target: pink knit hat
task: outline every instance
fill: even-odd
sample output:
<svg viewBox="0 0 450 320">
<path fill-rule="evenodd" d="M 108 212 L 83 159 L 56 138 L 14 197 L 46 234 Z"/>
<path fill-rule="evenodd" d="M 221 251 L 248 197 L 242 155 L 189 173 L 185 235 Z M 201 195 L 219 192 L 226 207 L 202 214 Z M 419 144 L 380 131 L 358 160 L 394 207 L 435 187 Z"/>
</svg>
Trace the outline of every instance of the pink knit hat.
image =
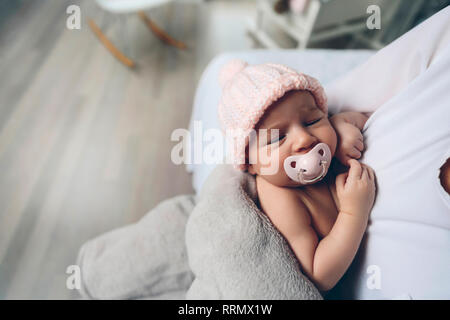
<svg viewBox="0 0 450 320">
<path fill-rule="evenodd" d="M 246 138 L 261 118 L 268 107 L 290 90 L 307 90 L 312 94 L 318 107 L 327 114 L 327 100 L 323 88 L 316 79 L 279 64 L 268 63 L 256 65 L 251 65 L 239 59 L 230 61 L 222 67 L 219 76 L 219 81 L 222 88 L 222 95 L 218 107 L 219 119 L 223 130 L 227 135 L 227 138 L 233 140 L 234 149 L 229 154 L 236 168 L 243 170 L 247 168 L 245 161 L 245 149 L 248 143 Z M 232 138 L 227 134 L 233 131 Z"/>
</svg>

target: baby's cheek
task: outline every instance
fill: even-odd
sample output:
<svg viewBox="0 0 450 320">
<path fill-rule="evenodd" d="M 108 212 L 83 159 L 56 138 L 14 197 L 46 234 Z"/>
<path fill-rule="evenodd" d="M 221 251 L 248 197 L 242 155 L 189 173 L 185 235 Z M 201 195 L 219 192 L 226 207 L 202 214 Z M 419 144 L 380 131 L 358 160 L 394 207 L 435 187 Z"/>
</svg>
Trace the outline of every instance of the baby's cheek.
<svg viewBox="0 0 450 320">
<path fill-rule="evenodd" d="M 261 167 L 259 168 L 261 169 L 260 173 L 266 177 L 268 181 L 276 185 L 282 186 L 289 180 L 284 170 L 284 160 L 286 156 L 280 153 L 278 148 L 273 150 L 266 150 L 267 157 L 264 162 L 264 164 L 260 163 Z"/>
<path fill-rule="evenodd" d="M 250 148 L 249 153 L 249 160 L 248 158 L 249 164 L 253 165 L 259 175 L 264 175 L 262 176 L 268 175 L 269 169 L 272 165 L 273 160 L 272 159 L 272 154 L 270 149 L 266 146 L 259 146 L 256 148 Z"/>
<path fill-rule="evenodd" d="M 289 155 L 287 154 L 279 154 L 279 156 L 277 160 L 277 167 L 278 167 L 276 175 L 277 177 L 278 182 L 279 180 L 280 185 L 284 185 L 290 182 L 291 180 L 287 175 L 284 169 L 284 162 Z"/>
<path fill-rule="evenodd" d="M 268 175 L 272 176 L 277 177 L 279 176 L 283 168 L 282 160 L 278 151 L 279 150 L 271 150 L 271 148 L 267 148 L 267 150 L 264 150 L 264 154 L 261 154 L 260 156 L 262 167 L 265 171 L 264 170 L 264 175 Z"/>
<path fill-rule="evenodd" d="M 328 134 L 329 140 L 328 144 L 332 155 L 333 157 L 336 151 L 337 145 L 337 135 L 335 129 L 330 126 Z"/>
</svg>

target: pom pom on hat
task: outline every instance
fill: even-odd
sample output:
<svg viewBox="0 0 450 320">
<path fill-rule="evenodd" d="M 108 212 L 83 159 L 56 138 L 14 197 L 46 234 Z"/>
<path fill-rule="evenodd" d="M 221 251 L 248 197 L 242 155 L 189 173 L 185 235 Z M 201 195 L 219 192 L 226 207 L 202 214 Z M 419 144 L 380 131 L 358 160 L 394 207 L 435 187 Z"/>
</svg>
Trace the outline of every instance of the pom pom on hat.
<svg viewBox="0 0 450 320">
<path fill-rule="evenodd" d="M 227 83 L 238 73 L 242 71 L 244 68 L 248 66 L 248 63 L 242 60 L 238 59 L 233 59 L 225 64 L 220 71 L 219 76 L 219 82 L 221 87 L 224 88 Z"/>
</svg>

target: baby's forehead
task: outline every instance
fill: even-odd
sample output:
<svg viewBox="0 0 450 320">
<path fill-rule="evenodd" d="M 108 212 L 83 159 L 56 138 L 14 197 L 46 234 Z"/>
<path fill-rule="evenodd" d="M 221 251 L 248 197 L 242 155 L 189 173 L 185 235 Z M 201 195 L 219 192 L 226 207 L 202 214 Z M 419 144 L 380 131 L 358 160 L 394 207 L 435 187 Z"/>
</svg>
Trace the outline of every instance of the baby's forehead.
<svg viewBox="0 0 450 320">
<path fill-rule="evenodd" d="M 273 109 L 272 111 L 276 111 L 276 109 L 281 109 L 287 111 L 294 111 L 298 113 L 307 114 L 308 112 L 312 112 L 318 109 L 315 100 L 313 96 L 309 91 L 299 90 L 295 90 L 287 93 L 282 97 L 276 101 L 271 104 L 268 109 L 269 112 Z"/>
<path fill-rule="evenodd" d="M 278 120 L 289 120 L 295 117 L 307 117 L 311 115 L 315 114 L 321 111 L 316 104 L 314 99 L 311 94 L 309 98 L 305 95 L 300 96 L 298 95 L 293 95 L 287 99 L 281 99 L 275 102 L 270 106 L 268 108 L 263 116 L 260 120 L 256 127 L 265 127 Z"/>
</svg>

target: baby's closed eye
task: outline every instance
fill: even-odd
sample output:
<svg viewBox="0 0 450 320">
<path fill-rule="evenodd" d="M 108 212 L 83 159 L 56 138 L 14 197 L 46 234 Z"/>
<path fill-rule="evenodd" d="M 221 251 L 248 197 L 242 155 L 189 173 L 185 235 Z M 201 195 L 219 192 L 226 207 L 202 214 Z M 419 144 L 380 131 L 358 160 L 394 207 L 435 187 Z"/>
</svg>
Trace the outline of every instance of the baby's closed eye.
<svg viewBox="0 0 450 320">
<path fill-rule="evenodd" d="M 286 136 L 285 134 L 280 134 L 282 135 L 274 135 L 273 137 L 271 136 L 270 140 L 270 144 L 272 144 L 283 140 Z"/>
<path fill-rule="evenodd" d="M 305 123 L 304 126 L 309 126 L 313 125 L 317 123 L 323 119 L 322 117 L 318 118 L 318 119 Z"/>
</svg>

